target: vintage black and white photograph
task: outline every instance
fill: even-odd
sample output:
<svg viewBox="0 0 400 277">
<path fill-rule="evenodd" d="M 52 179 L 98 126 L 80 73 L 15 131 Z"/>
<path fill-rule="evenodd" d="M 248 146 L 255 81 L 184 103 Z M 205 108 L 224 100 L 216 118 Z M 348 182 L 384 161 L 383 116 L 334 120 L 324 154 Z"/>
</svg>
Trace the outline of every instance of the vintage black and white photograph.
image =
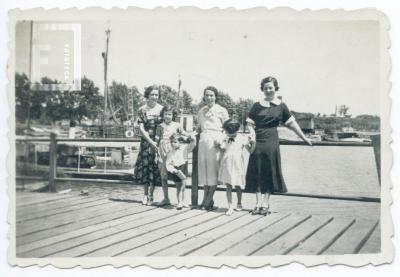
<svg viewBox="0 0 400 277">
<path fill-rule="evenodd" d="M 295 260 L 310 265 L 325 263 L 358 265 L 390 261 L 393 255 L 389 206 L 390 131 L 389 122 L 388 45 L 386 16 L 375 10 L 302 12 L 286 9 L 276 10 L 256 9 L 244 11 L 159 8 L 155 10 L 16 11 L 10 15 L 11 58 L 9 67 L 12 133 L 10 200 L 10 262 L 17 265 L 48 264 L 62 265 L 145 264 L 154 266 L 187 265 L 247 265 L 284 264 Z"/>
</svg>

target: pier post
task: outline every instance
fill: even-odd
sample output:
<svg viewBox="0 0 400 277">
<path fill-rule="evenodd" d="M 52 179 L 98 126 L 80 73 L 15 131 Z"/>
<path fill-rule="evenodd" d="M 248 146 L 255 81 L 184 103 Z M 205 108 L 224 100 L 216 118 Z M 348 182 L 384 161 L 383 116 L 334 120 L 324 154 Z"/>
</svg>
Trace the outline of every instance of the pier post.
<svg viewBox="0 0 400 277">
<path fill-rule="evenodd" d="M 379 184 L 380 186 L 381 182 L 381 139 L 380 134 L 378 135 L 373 135 L 371 136 L 374 152 L 375 159 L 377 171 L 378 172 Z"/>
<path fill-rule="evenodd" d="M 199 133 L 196 137 L 196 146 L 193 150 L 192 155 L 192 167 L 191 186 L 191 199 L 192 207 L 194 208 L 198 206 L 198 145 L 200 136 Z"/>
<path fill-rule="evenodd" d="M 56 176 L 56 171 L 57 151 L 57 147 L 56 134 L 51 132 L 50 136 L 50 140 L 49 159 L 49 166 L 50 164 L 49 172 L 49 191 L 54 192 L 56 191 L 56 184 L 55 180 Z"/>
</svg>

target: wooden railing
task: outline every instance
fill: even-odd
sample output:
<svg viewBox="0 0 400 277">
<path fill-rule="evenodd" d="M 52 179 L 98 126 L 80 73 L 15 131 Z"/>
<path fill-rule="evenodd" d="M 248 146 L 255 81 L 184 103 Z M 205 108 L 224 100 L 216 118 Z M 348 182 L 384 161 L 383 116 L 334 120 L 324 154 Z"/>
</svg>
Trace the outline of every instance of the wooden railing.
<svg viewBox="0 0 400 277">
<path fill-rule="evenodd" d="M 83 143 L 88 142 L 105 142 L 103 143 L 121 142 L 136 143 L 140 141 L 140 138 L 131 138 L 127 139 L 123 138 L 83 139 L 77 139 L 57 138 L 55 134 L 51 134 L 50 139 L 40 138 L 23 138 L 17 139 L 17 142 L 50 142 L 49 159 L 49 181 L 48 185 L 49 191 L 56 192 L 56 181 L 87 181 L 106 182 L 119 183 L 122 181 L 114 180 L 107 180 L 75 178 L 58 178 L 56 173 L 57 165 L 57 147 L 58 143 L 79 142 Z M 312 147 L 325 146 L 363 147 L 373 147 L 376 166 L 380 183 L 380 135 L 372 136 L 372 143 L 362 142 L 334 142 L 330 141 L 314 142 Z M 198 206 L 198 189 L 199 191 L 198 180 L 197 160 L 198 146 L 193 150 L 192 159 L 191 197 L 192 206 Z M 380 202 L 380 198 L 368 197 L 347 197 L 313 194 L 291 193 L 286 193 L 283 195 L 301 197 L 307 197 L 327 199 L 347 200 L 373 202 Z M 290 145 L 307 146 L 303 141 L 281 141 L 280 145 Z M 20 179 L 29 178 L 29 176 L 16 176 Z"/>
</svg>

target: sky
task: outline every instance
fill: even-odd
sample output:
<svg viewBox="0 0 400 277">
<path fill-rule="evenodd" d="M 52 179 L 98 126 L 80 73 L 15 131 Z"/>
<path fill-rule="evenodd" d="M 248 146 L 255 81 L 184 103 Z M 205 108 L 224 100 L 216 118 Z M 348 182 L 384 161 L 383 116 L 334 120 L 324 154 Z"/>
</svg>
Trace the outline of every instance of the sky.
<svg viewBox="0 0 400 277">
<path fill-rule="evenodd" d="M 201 20 L 150 20 L 112 21 L 93 21 L 79 22 L 81 26 L 81 73 L 94 81 L 103 92 L 103 61 L 101 55 L 105 48 L 105 29 L 111 29 L 109 48 L 109 84 L 113 80 L 138 87 L 141 92 L 145 86 L 153 84 L 165 84 L 177 89 L 179 76 L 181 76 L 182 88 L 188 91 L 196 101 L 200 101 L 205 86 L 211 85 L 228 94 L 234 99 L 247 98 L 258 100 L 263 97 L 259 88 L 261 79 L 267 76 L 275 76 L 278 80 L 280 88 L 279 93 L 292 111 L 328 114 L 334 113 L 336 105 L 347 105 L 351 115 L 368 114 L 379 115 L 379 90 L 380 84 L 379 65 L 379 24 L 373 21 L 294 21 L 242 20 L 215 20 L 208 22 Z M 17 26 L 16 41 L 16 71 L 29 73 L 29 24 L 23 22 Z"/>
</svg>

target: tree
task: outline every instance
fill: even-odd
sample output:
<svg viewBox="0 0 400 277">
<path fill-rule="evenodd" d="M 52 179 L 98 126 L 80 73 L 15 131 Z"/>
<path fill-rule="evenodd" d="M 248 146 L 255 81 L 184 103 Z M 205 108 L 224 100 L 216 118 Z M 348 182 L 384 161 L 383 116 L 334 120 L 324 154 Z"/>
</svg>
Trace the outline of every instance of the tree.
<svg viewBox="0 0 400 277">
<path fill-rule="evenodd" d="M 358 130 L 380 131 L 380 120 L 379 116 L 373 115 L 359 115 L 354 118 L 351 119 L 351 123 L 354 128 Z"/>
<path fill-rule="evenodd" d="M 186 90 L 183 90 L 181 96 L 180 95 L 182 106 L 183 111 L 187 113 L 196 114 L 198 110 L 197 109 L 197 105 L 193 104 L 193 99 L 188 93 Z"/>
<path fill-rule="evenodd" d="M 25 73 L 21 74 L 17 73 L 15 75 L 15 90 L 16 114 L 16 120 L 21 123 L 25 122 L 27 118 L 27 113 L 29 104 L 30 82 L 30 81 Z"/>
<path fill-rule="evenodd" d="M 132 86 L 130 89 L 130 90 L 132 94 L 133 109 L 134 121 L 136 120 L 138 113 L 139 108 L 144 104 L 145 100 L 143 94 L 139 92 L 139 91 L 136 86 Z"/>
<path fill-rule="evenodd" d="M 245 99 L 239 98 L 238 102 L 236 103 L 235 104 L 235 112 L 242 125 L 246 125 L 246 123 L 245 123 L 248 116 L 250 110 L 254 103 L 254 101 L 250 99 Z"/>
<path fill-rule="evenodd" d="M 112 107 L 113 112 L 115 112 L 116 117 L 122 122 L 130 119 L 129 117 L 132 113 L 134 118 L 139 108 L 144 104 L 144 98 L 135 86 L 129 88 L 127 85 L 113 81 L 111 86 L 109 89 L 109 96 Z"/>
<path fill-rule="evenodd" d="M 227 109 L 229 114 L 231 115 L 235 113 L 236 111 L 236 107 L 235 103 L 229 95 L 230 94 L 225 93 L 221 91 L 218 91 L 218 97 L 216 101 L 218 104 L 226 108 Z"/>
<path fill-rule="evenodd" d="M 100 95 L 98 86 L 97 88 L 93 81 L 84 76 L 81 80 L 81 90 L 72 92 L 72 98 L 71 98 L 68 106 L 73 109 L 76 117 L 79 122 L 85 117 L 91 119 L 98 119 L 103 115 L 104 111 L 104 97 Z"/>
<path fill-rule="evenodd" d="M 115 117 L 119 119 L 122 122 L 127 120 L 128 118 L 129 102 L 128 104 L 129 94 L 129 88 L 124 84 L 113 81 L 111 86 L 109 87 L 110 109 L 115 115 Z"/>
<path fill-rule="evenodd" d="M 103 97 L 99 95 L 99 90 L 90 79 L 83 77 L 81 81 L 81 90 L 77 91 L 65 91 L 44 89 L 40 84 L 55 84 L 60 83 L 47 77 L 43 77 L 34 90 L 30 90 L 30 81 L 26 75 L 17 73 L 15 82 L 16 92 L 16 116 L 18 121 L 22 122 L 27 119 L 27 112 L 30 97 L 30 117 L 32 120 L 41 121 L 42 123 L 53 122 L 64 119 L 77 120 L 80 122 L 83 118 L 97 119 L 102 113 Z"/>
<path fill-rule="evenodd" d="M 171 88 L 170 86 L 164 85 L 160 85 L 160 104 L 164 105 L 173 106 L 177 107 L 178 102 L 179 102 L 177 98 L 178 95 L 176 91 Z"/>
</svg>

